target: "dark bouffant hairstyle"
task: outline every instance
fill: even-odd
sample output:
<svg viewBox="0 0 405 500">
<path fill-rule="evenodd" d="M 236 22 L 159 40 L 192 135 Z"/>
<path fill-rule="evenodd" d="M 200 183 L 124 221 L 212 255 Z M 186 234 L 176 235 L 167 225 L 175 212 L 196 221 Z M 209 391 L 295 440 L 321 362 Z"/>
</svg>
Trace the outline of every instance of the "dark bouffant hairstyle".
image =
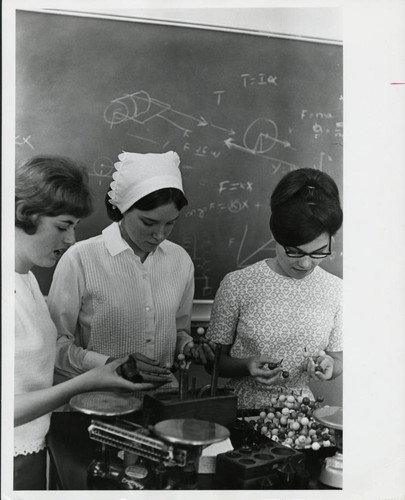
<svg viewBox="0 0 405 500">
<path fill-rule="evenodd" d="M 59 215 L 66 214 L 79 218 L 85 217 L 91 214 L 93 209 L 91 192 L 88 183 L 88 175 L 84 166 L 66 157 L 51 155 L 41 155 L 30 158 L 16 169 L 15 182 L 15 226 L 24 230 L 28 235 L 36 232 L 40 216 L 47 216 L 54 217 Z"/>
<path fill-rule="evenodd" d="M 282 178 L 272 193 L 270 204 L 271 209 L 270 228 L 275 239 L 280 244 L 286 246 L 297 246 L 309 243 L 325 232 L 332 236 L 336 233 L 342 224 L 343 218 L 338 189 L 334 180 L 327 174 L 319 170 L 308 168 L 302 168 L 289 173 Z"/>
<path fill-rule="evenodd" d="M 128 210 L 129 211 L 135 208 L 144 211 L 152 210 L 160 206 L 173 202 L 179 211 L 188 204 L 188 200 L 180 190 L 176 188 L 162 188 L 145 196 L 133 204 Z M 108 216 L 112 221 L 117 222 L 123 218 L 123 215 L 118 208 L 113 208 L 113 205 L 109 202 L 110 198 L 107 191 L 105 198 L 105 204 Z"/>
</svg>

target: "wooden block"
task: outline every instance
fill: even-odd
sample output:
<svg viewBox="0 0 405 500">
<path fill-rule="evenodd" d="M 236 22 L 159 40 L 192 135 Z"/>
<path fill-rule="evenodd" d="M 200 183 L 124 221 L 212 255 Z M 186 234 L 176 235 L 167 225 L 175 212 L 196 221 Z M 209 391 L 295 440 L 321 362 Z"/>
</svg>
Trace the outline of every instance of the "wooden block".
<svg viewBox="0 0 405 500">
<path fill-rule="evenodd" d="M 190 399 L 180 400 L 178 393 L 157 393 L 153 395 L 145 394 L 143 401 L 143 412 L 150 411 L 152 415 L 151 420 L 155 423 L 163 420 L 179 418 L 192 418 L 201 420 L 205 420 L 217 423 L 226 427 L 230 427 L 235 423 L 237 415 L 237 396 L 233 394 L 220 394 L 216 396 L 209 396 L 196 399 Z"/>
</svg>

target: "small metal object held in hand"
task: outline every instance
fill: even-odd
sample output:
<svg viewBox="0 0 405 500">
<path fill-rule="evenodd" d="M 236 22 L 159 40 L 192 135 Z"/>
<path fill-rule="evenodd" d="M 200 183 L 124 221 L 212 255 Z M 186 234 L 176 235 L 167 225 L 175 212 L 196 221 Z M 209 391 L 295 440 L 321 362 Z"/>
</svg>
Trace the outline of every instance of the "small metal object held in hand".
<svg viewBox="0 0 405 500">
<path fill-rule="evenodd" d="M 267 368 L 271 370 L 273 370 L 279 367 L 282 363 L 284 358 L 283 358 L 278 362 L 272 362 L 264 363 L 262 366 L 262 368 Z"/>
<path fill-rule="evenodd" d="M 124 378 L 134 383 L 142 383 L 144 379 L 137 369 L 137 361 L 131 354 L 128 360 L 122 365 L 118 369 L 118 373 Z"/>
</svg>

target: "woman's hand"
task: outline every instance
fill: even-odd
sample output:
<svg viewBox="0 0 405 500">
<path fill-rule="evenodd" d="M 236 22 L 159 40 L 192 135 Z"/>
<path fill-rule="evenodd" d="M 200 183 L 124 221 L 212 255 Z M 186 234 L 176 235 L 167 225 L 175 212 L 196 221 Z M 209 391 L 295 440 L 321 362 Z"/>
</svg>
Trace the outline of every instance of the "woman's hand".
<svg viewBox="0 0 405 500">
<path fill-rule="evenodd" d="M 281 384 L 283 380 L 280 380 L 280 373 L 284 370 L 279 366 L 275 366 L 279 364 L 271 358 L 265 355 L 250 357 L 246 359 L 247 368 L 251 376 L 255 378 L 256 381 L 265 385 Z"/>
<path fill-rule="evenodd" d="M 315 362 L 311 357 L 307 358 L 306 370 L 312 379 L 317 380 L 330 380 L 332 377 L 334 369 L 334 358 L 326 354 L 317 357 Z"/>
<path fill-rule="evenodd" d="M 126 358 L 116 359 L 105 365 L 93 369 L 80 376 L 83 381 L 83 392 L 92 390 L 111 389 L 124 389 L 132 391 L 149 390 L 154 388 L 154 384 L 149 382 L 144 382 L 134 383 L 122 377 L 119 373 L 120 368 L 130 359 L 127 356 Z"/>
<path fill-rule="evenodd" d="M 125 362 L 119 366 L 117 371 L 119 375 L 132 382 L 136 383 L 149 382 L 156 386 L 162 385 L 171 381 L 172 377 L 169 369 L 160 366 L 159 362 L 148 357 L 140 353 L 132 353 L 129 357 L 126 362 Z"/>
<path fill-rule="evenodd" d="M 197 344 L 193 341 L 188 342 L 184 347 L 183 352 L 186 358 L 190 359 L 197 364 L 201 364 L 205 365 L 208 363 L 213 361 L 215 357 L 216 344 L 204 338 L 202 338 Z"/>
</svg>

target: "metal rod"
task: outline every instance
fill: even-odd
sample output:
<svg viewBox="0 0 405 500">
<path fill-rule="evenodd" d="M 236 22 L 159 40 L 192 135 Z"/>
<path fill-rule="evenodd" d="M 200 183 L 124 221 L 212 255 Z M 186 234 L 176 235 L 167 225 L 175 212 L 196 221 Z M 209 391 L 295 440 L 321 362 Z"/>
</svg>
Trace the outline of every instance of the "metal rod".
<svg viewBox="0 0 405 500">
<path fill-rule="evenodd" d="M 187 399 L 188 389 L 188 370 L 186 369 L 181 368 L 180 371 L 180 383 L 179 392 L 180 400 L 184 400 Z"/>
<path fill-rule="evenodd" d="M 219 366 L 221 355 L 222 345 L 217 343 L 215 353 L 214 364 L 212 373 L 211 378 L 211 385 L 210 394 L 211 396 L 215 396 L 217 392 L 217 387 L 219 371 Z"/>
<path fill-rule="evenodd" d="M 192 382 L 191 397 L 194 399 L 196 396 L 196 390 L 197 378 L 195 377 L 192 378 Z"/>
</svg>

